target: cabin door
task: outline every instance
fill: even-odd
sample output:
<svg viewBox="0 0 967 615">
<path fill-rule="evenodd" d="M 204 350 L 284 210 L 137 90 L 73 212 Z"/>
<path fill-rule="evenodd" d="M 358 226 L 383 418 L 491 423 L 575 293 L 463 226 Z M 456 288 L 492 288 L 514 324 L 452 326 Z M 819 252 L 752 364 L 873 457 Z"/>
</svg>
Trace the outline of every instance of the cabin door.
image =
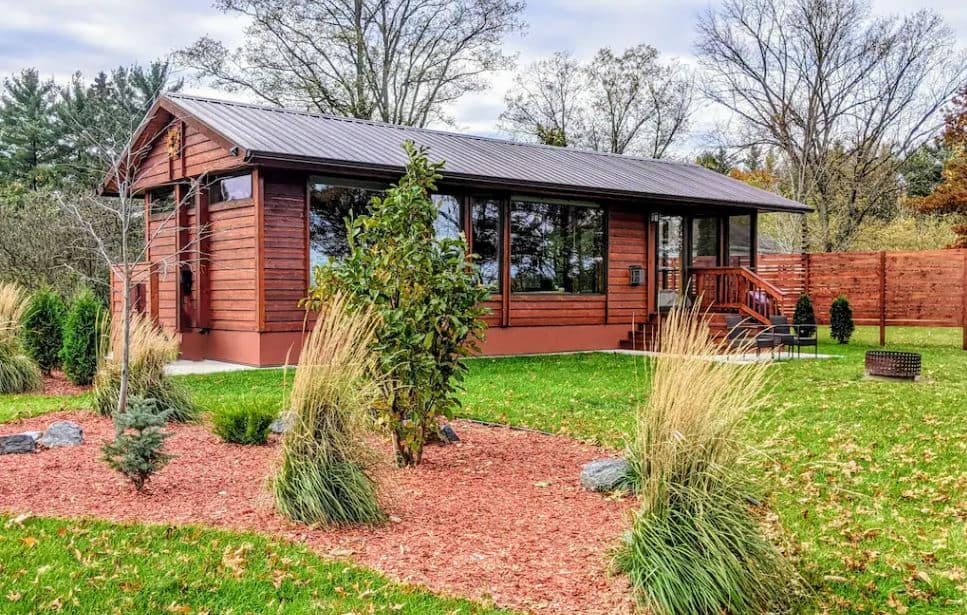
<svg viewBox="0 0 967 615">
<path fill-rule="evenodd" d="M 656 280 L 656 306 L 660 312 L 672 308 L 681 292 L 681 287 L 683 275 L 683 257 L 685 253 L 685 216 L 661 215 L 658 220 L 657 231 L 655 282 Z"/>
</svg>

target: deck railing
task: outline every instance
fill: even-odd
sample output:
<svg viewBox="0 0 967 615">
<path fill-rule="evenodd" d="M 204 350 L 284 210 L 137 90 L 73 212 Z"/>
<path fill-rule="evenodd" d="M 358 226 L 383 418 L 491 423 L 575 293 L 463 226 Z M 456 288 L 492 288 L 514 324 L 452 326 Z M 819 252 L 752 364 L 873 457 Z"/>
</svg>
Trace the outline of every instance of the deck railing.
<svg viewBox="0 0 967 615">
<path fill-rule="evenodd" d="M 700 303 L 702 309 L 722 309 L 733 310 L 767 325 L 771 316 L 779 315 L 785 298 L 783 291 L 760 277 L 748 268 L 742 267 L 708 267 L 689 269 L 689 291 L 694 301 Z"/>
</svg>

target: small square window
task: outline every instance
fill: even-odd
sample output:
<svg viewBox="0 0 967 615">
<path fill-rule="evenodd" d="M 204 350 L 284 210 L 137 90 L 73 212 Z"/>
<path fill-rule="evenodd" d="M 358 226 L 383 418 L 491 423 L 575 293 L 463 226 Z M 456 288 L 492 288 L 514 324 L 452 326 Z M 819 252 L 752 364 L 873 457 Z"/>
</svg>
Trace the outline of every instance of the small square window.
<svg viewBox="0 0 967 615">
<path fill-rule="evenodd" d="M 223 202 L 248 199 L 252 198 L 252 178 L 251 174 L 245 174 L 216 180 L 211 186 L 209 193 L 209 201 L 211 204 Z"/>
<path fill-rule="evenodd" d="M 175 210 L 176 201 L 174 188 L 166 188 L 152 191 L 149 196 L 150 211 L 152 215 L 156 214 L 169 213 Z"/>
</svg>

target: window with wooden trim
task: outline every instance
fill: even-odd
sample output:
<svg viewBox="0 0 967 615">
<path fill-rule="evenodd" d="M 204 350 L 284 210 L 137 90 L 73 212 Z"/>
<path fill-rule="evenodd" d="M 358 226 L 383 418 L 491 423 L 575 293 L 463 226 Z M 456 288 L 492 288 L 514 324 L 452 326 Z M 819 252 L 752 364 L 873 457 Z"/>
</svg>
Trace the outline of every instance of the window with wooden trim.
<svg viewBox="0 0 967 615">
<path fill-rule="evenodd" d="M 231 177 L 222 178 L 214 181 L 209 188 L 209 204 L 233 201 L 251 199 L 253 194 L 252 174 L 245 174 Z"/>
<path fill-rule="evenodd" d="M 476 262 L 478 266 L 481 283 L 490 288 L 493 293 L 500 292 L 501 284 L 500 276 L 501 266 L 501 202 L 495 199 L 474 197 L 470 199 L 471 250 L 476 256 Z"/>
<path fill-rule="evenodd" d="M 330 180 L 326 178 L 313 176 L 309 180 L 309 229 L 310 263 L 312 267 L 326 263 L 330 260 L 344 258 L 349 252 L 347 233 L 348 221 L 369 212 L 369 203 L 373 197 L 382 195 L 384 187 L 380 184 L 365 182 L 355 182 L 348 180 Z"/>
<path fill-rule="evenodd" d="M 168 187 L 151 191 L 149 194 L 149 207 L 151 215 L 169 213 L 175 210 L 177 202 L 174 187 Z"/>
<path fill-rule="evenodd" d="M 728 254 L 728 264 L 732 267 L 751 266 L 753 261 L 753 253 L 756 248 L 753 244 L 752 221 L 752 215 L 739 215 L 728 217 L 728 233 L 729 237 Z"/>
<path fill-rule="evenodd" d="M 511 240 L 510 247 L 511 291 L 522 293 L 557 293 L 596 294 L 605 292 L 605 214 L 601 208 L 589 204 L 512 200 L 510 207 L 510 224 Z"/>
</svg>

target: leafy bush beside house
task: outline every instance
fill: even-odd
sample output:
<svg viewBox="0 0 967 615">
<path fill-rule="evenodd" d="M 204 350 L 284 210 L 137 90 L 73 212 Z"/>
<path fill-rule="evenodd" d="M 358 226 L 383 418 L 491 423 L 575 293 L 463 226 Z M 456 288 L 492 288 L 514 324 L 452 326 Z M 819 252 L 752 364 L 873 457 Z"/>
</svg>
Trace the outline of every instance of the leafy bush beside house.
<svg viewBox="0 0 967 615">
<path fill-rule="evenodd" d="M 434 223 L 439 211 L 430 196 L 436 189 L 443 163 L 429 163 L 426 149 L 407 142 L 403 145 L 409 159 L 404 176 L 381 197 L 373 198 L 370 214 L 351 220 L 348 236 L 350 256 L 319 268 L 305 305 L 318 310 L 336 292 L 344 292 L 353 309 L 374 308 L 380 317 L 373 346 L 379 357 L 378 369 L 388 381 L 383 417 L 391 429 L 398 465 L 414 465 L 420 463 L 426 438 L 439 429 L 438 418 L 450 415 L 458 403 L 456 396 L 466 369 L 464 359 L 472 353 L 486 326 L 478 319 L 487 311 L 479 305 L 490 296 L 489 290 L 480 284 L 475 265 L 468 259 L 465 239 L 436 238 Z"/>
<path fill-rule="evenodd" d="M 0 282 L 0 394 L 23 393 L 40 389 L 42 385 L 41 373 L 36 363 L 24 353 L 21 336 L 23 316 L 27 306 L 27 298 L 22 288 L 16 284 Z"/>
<path fill-rule="evenodd" d="M 63 346 L 60 351 L 60 357 L 64 372 L 70 381 L 79 385 L 91 384 L 97 370 L 98 350 L 106 313 L 92 291 L 84 289 L 72 301 L 64 323 Z"/>
<path fill-rule="evenodd" d="M 852 310 L 848 300 L 846 296 L 841 294 L 832 302 L 830 310 L 830 323 L 831 337 L 841 344 L 847 344 L 849 341 L 855 329 Z"/>
<path fill-rule="evenodd" d="M 63 329 L 66 307 L 59 295 L 49 288 L 45 287 L 34 292 L 30 298 L 23 316 L 23 326 L 21 334 L 27 355 L 31 357 L 45 374 L 49 374 L 52 370 L 60 365 L 60 352 L 62 347 Z"/>
</svg>

